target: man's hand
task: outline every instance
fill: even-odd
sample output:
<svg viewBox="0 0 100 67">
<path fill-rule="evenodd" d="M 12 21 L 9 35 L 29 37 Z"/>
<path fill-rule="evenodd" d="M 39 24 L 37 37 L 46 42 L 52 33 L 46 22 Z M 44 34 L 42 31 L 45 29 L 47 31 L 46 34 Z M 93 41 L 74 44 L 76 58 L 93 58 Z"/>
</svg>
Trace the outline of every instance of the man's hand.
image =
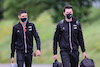
<svg viewBox="0 0 100 67">
<path fill-rule="evenodd" d="M 87 58 L 87 56 L 86 52 L 83 52 L 83 57 L 86 58 Z"/>
<path fill-rule="evenodd" d="M 14 58 L 12 56 L 11 61 L 11 63 L 14 63 Z"/>
<path fill-rule="evenodd" d="M 41 54 L 40 50 L 37 50 L 36 53 L 37 56 L 40 56 Z"/>
<path fill-rule="evenodd" d="M 56 53 L 53 57 L 56 61 L 58 58 L 57 59 L 57 54 Z"/>
</svg>

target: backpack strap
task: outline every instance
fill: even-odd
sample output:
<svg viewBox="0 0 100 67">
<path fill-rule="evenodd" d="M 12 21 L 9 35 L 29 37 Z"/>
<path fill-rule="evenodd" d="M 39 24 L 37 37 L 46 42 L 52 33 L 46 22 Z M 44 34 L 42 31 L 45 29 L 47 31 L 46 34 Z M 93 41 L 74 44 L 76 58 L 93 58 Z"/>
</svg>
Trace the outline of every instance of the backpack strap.
<svg viewBox="0 0 100 67">
<path fill-rule="evenodd" d="M 63 24 L 64 23 L 64 19 L 63 19 L 57 24 Z"/>
<path fill-rule="evenodd" d="M 60 26 L 63 27 L 64 25 L 65 20 L 63 18 L 58 24 L 62 25 Z M 76 23 L 79 27 L 79 23 L 80 24 L 78 20 L 77 19 Z"/>
<path fill-rule="evenodd" d="M 65 20 L 63 19 L 57 24 L 60 24 L 60 28 L 63 28 L 64 26 L 64 24 Z"/>
</svg>

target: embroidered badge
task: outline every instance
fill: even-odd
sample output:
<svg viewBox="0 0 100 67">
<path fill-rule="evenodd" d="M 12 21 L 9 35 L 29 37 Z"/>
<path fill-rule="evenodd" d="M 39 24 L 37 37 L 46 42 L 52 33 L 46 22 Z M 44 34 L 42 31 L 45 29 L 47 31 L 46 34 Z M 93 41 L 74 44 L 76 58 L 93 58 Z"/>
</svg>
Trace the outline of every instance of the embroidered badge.
<svg viewBox="0 0 100 67">
<path fill-rule="evenodd" d="M 29 29 L 29 31 L 32 31 L 32 29 Z"/>
<path fill-rule="evenodd" d="M 32 26 L 28 26 L 28 28 L 32 28 Z"/>
<path fill-rule="evenodd" d="M 32 26 L 28 26 L 30 32 L 31 30 L 32 32 Z"/>
<path fill-rule="evenodd" d="M 76 29 L 77 29 L 77 25 L 73 25 L 73 28 Z"/>
<path fill-rule="evenodd" d="M 63 29 L 64 30 L 65 30 L 64 26 Z"/>
<path fill-rule="evenodd" d="M 19 30 L 16 31 L 19 32 Z"/>
</svg>

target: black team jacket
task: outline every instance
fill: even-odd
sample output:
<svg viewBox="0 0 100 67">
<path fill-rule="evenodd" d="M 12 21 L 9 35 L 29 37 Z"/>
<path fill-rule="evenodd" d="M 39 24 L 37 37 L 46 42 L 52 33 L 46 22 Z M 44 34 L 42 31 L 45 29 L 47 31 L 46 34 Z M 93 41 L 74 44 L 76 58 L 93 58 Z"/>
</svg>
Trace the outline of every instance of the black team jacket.
<svg viewBox="0 0 100 67">
<path fill-rule="evenodd" d="M 14 57 L 15 48 L 17 53 L 19 51 L 25 53 L 25 48 L 24 35 L 23 30 L 24 32 L 24 30 L 21 23 L 19 21 L 19 23 L 13 26 L 12 38 L 11 47 L 11 57 Z M 26 28 L 26 32 L 24 33 L 26 33 L 26 37 L 27 49 L 27 53 L 32 52 L 33 52 L 33 35 L 35 38 L 37 46 L 37 50 L 40 50 L 40 39 L 37 32 L 34 24 L 30 22 L 27 22 L 26 26 L 25 30 Z"/>
<path fill-rule="evenodd" d="M 60 50 L 63 51 L 68 51 L 73 52 L 74 51 L 78 51 L 79 48 L 79 44 L 83 53 L 85 50 L 84 42 L 83 37 L 82 31 L 80 23 L 77 19 L 73 17 L 71 22 L 68 22 L 64 19 L 60 21 L 57 25 L 56 30 L 54 35 L 53 46 L 53 51 L 54 55 L 57 54 L 57 44 L 59 43 Z"/>
</svg>

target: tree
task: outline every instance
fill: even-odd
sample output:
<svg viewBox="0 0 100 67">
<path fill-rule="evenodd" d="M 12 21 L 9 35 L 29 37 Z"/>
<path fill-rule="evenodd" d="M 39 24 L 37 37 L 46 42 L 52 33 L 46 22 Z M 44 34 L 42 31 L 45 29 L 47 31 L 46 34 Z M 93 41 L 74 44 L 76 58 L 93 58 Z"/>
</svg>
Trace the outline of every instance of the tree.
<svg viewBox="0 0 100 67">
<path fill-rule="evenodd" d="M 3 17 L 3 4 L 4 0 L 0 0 L 0 19 L 4 18 Z"/>
<path fill-rule="evenodd" d="M 81 20 L 82 21 L 86 21 L 87 20 L 87 16 L 89 12 L 89 10 L 88 10 L 91 6 L 92 1 L 95 1 L 93 0 L 5 0 L 4 7 L 9 9 L 5 12 L 4 16 L 5 14 L 6 17 L 10 17 L 8 16 L 12 17 L 16 17 L 18 14 L 17 15 L 18 11 L 18 10 L 22 9 L 26 9 L 26 10 L 30 16 L 31 17 L 35 19 L 39 16 L 39 14 L 46 10 L 50 9 L 54 9 L 55 13 L 53 14 L 52 15 L 52 16 L 54 20 L 54 22 L 58 22 L 59 21 L 63 18 L 64 18 L 63 14 L 62 11 L 63 13 L 63 8 L 64 6 L 69 4 L 73 6 L 74 10 L 74 16 Z"/>
<path fill-rule="evenodd" d="M 81 22 L 87 21 L 87 17 L 89 13 L 89 9 L 92 5 L 92 2 L 95 0 L 59 0 L 56 4 L 55 6 L 54 4 L 54 8 L 56 13 L 55 14 L 57 15 L 54 15 L 55 20 L 54 18 L 55 22 L 57 22 L 59 21 L 59 18 L 60 20 L 64 18 L 62 14 L 64 5 L 69 5 L 69 4 L 73 6 L 74 14 L 74 16 L 78 18 Z M 57 6 L 56 7 L 56 5 L 57 5 Z M 58 20 L 58 21 L 57 21 L 57 20 Z"/>
</svg>

